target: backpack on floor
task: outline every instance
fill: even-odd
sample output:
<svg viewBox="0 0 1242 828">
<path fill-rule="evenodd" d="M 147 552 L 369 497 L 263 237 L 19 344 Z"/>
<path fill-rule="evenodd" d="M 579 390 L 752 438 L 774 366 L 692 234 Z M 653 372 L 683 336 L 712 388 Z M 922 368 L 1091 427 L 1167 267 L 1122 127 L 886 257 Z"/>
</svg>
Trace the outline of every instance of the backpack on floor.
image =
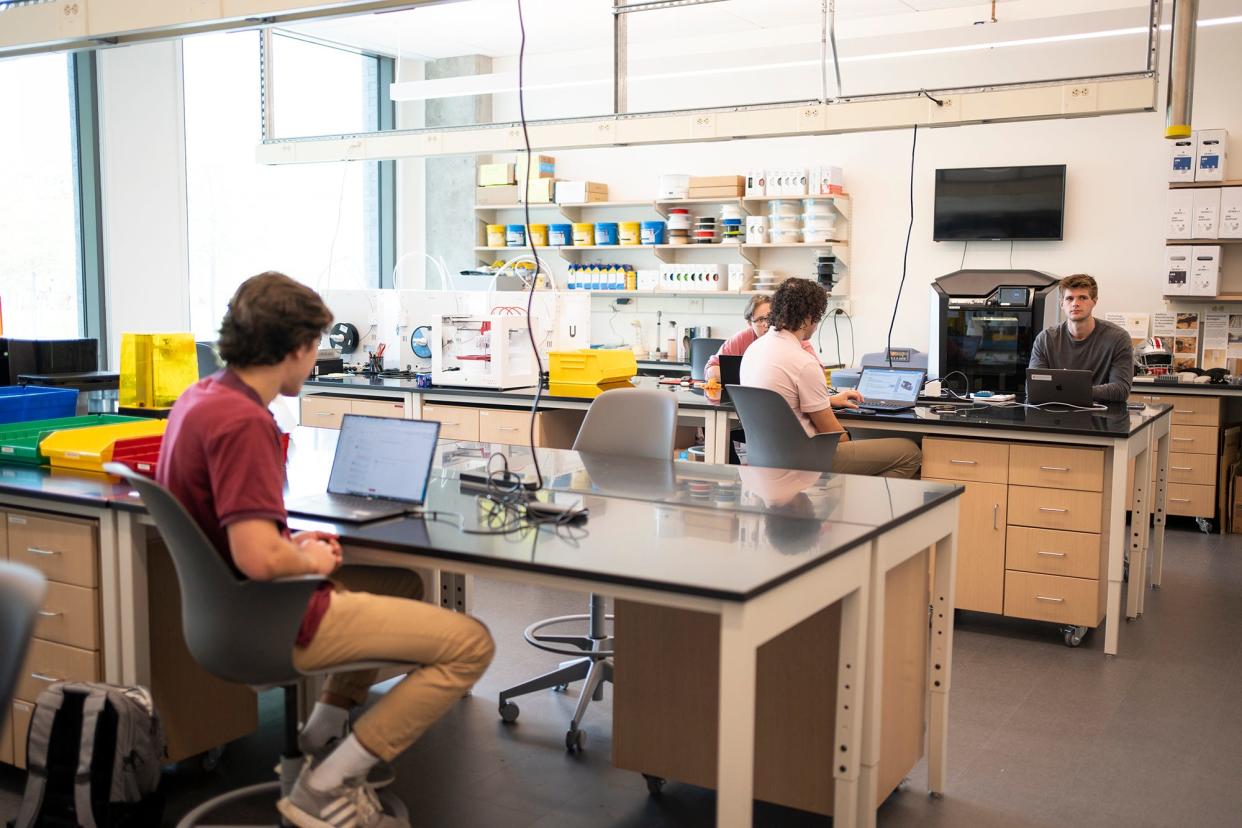
<svg viewBox="0 0 1242 828">
<path fill-rule="evenodd" d="M 40 693 L 27 738 L 27 785 L 13 828 L 115 828 L 159 825 L 162 812 L 162 798 L 156 793 L 166 752 L 163 731 L 150 694 L 145 688 L 93 683 L 56 682 Z"/>
</svg>

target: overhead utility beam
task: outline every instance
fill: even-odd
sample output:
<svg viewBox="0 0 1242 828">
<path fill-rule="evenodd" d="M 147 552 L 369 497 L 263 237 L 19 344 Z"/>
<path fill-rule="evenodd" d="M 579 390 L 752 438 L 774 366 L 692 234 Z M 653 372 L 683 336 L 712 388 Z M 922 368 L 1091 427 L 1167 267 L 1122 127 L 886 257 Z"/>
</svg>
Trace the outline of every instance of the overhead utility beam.
<svg viewBox="0 0 1242 828">
<path fill-rule="evenodd" d="M 363 13 L 400 10 L 436 3 L 443 0 L 182 0 L 178 2 L 132 2 L 128 0 L 24 0 L 19 4 L 0 0 L 0 58 L 26 54 L 69 51 L 169 39 L 204 32 L 229 30 L 250 26 L 271 26 L 318 18 L 350 16 Z"/>
<path fill-rule="evenodd" d="M 1198 15 L 1198 0 L 1174 0 L 1172 7 L 1172 26 L 1169 72 L 1167 87 L 1166 124 L 1165 137 L 1169 139 L 1189 138 L 1192 132 L 1191 124 L 1195 61 L 1195 43 Z"/>
</svg>

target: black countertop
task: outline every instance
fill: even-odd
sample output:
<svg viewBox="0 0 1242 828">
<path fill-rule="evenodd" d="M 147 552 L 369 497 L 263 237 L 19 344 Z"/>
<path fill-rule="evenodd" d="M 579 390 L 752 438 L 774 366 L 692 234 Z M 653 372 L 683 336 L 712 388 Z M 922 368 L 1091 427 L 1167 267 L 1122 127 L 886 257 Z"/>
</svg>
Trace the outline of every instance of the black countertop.
<svg viewBox="0 0 1242 828">
<path fill-rule="evenodd" d="M 1165 394 L 1199 396 L 1242 397 L 1242 385 L 1185 383 L 1171 384 L 1144 383 L 1136 382 L 1131 386 L 1131 394 L 1153 395 L 1157 396 Z"/>
<path fill-rule="evenodd" d="M 1012 430 L 1038 433 L 1075 434 L 1102 437 L 1125 437 L 1140 431 L 1161 417 L 1170 415 L 1173 407 L 1167 404 L 1149 405 L 1141 409 L 1128 409 L 1124 403 L 1108 403 L 1104 411 L 1070 411 L 1059 405 L 1038 409 L 1021 406 L 1006 407 L 984 404 L 957 406 L 943 410 L 921 405 L 899 413 L 866 415 L 854 410 L 837 409 L 833 411 L 844 426 L 862 428 L 887 421 L 914 424 L 932 431 L 941 428 L 965 426 L 982 430 Z"/>
</svg>

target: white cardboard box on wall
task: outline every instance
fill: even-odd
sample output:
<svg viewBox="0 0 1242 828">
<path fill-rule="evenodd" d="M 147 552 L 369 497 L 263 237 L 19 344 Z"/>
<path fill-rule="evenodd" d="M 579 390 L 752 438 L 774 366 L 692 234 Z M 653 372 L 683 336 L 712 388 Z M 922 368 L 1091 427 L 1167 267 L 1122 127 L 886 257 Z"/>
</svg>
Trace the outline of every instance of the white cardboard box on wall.
<svg viewBox="0 0 1242 828">
<path fill-rule="evenodd" d="M 1220 267 L 1221 247 L 1212 245 L 1192 247 L 1192 263 L 1188 295 L 1197 296 L 1216 296 L 1218 291 Z"/>
<path fill-rule="evenodd" d="M 1221 200 L 1221 188 L 1203 188 L 1193 190 L 1193 200 L 1194 222 L 1192 238 L 1199 239 L 1213 239 L 1218 238 Z"/>
<path fill-rule="evenodd" d="M 1192 239 L 1193 224 L 1193 202 L 1195 190 L 1191 189 L 1169 189 L 1167 193 L 1167 218 L 1166 239 Z"/>
<path fill-rule="evenodd" d="M 1168 168 L 1169 182 L 1193 182 L 1195 178 L 1195 156 L 1196 144 L 1193 134 L 1190 138 L 1173 140 L 1170 144 L 1170 159 Z"/>
<path fill-rule="evenodd" d="M 1195 145 L 1195 181 L 1222 181 L 1225 177 L 1228 135 L 1227 130 L 1221 129 L 1207 129 L 1194 131 Z"/>
<path fill-rule="evenodd" d="M 1242 187 L 1228 187 L 1221 190 L 1220 218 L 1218 238 L 1242 238 Z"/>
<path fill-rule="evenodd" d="M 1166 281 L 1163 290 L 1163 296 L 1183 296 L 1188 294 L 1191 260 L 1191 252 L 1194 248 L 1188 245 L 1176 245 L 1166 247 L 1165 260 Z"/>
</svg>

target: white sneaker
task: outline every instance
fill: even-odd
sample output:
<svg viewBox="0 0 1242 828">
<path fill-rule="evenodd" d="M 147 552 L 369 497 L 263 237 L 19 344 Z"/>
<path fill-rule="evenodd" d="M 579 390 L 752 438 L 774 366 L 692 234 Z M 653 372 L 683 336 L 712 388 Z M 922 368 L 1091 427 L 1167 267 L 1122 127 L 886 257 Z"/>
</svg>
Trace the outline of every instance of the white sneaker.
<svg viewBox="0 0 1242 828">
<path fill-rule="evenodd" d="M 309 784 L 310 770 L 308 766 L 302 772 L 289 796 L 280 800 L 277 805 L 279 811 L 290 823 L 301 828 L 410 828 L 409 823 L 386 814 L 373 788 L 366 783 L 348 782 L 329 791 L 318 791 Z"/>
</svg>

